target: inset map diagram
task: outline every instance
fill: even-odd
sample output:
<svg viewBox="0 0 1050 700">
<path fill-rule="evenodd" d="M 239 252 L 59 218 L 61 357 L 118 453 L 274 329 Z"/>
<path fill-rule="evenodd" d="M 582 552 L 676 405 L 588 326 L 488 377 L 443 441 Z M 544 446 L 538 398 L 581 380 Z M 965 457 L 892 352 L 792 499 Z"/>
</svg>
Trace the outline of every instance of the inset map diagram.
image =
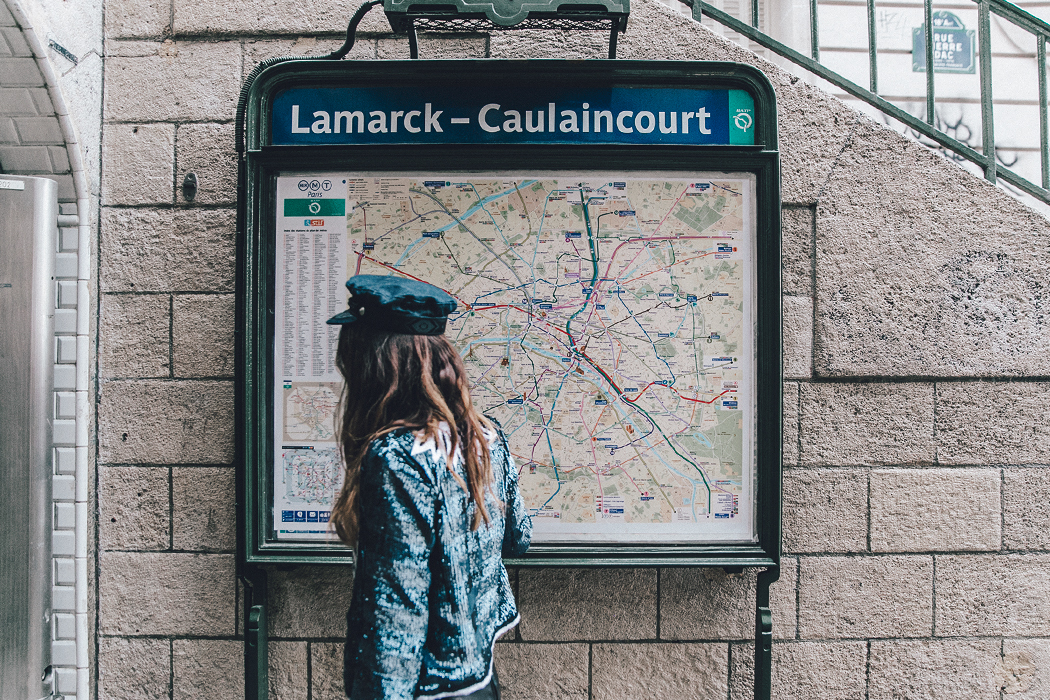
<svg viewBox="0 0 1050 700">
<path fill-rule="evenodd" d="M 342 384 L 337 382 L 285 382 L 284 387 L 284 418 L 283 441 L 327 442 L 335 440 L 334 416 L 337 408 Z"/>
<path fill-rule="evenodd" d="M 284 500 L 289 504 L 301 504 L 322 507 L 331 507 L 342 483 L 343 471 L 337 447 L 315 449 L 303 448 L 283 449 Z"/>
</svg>

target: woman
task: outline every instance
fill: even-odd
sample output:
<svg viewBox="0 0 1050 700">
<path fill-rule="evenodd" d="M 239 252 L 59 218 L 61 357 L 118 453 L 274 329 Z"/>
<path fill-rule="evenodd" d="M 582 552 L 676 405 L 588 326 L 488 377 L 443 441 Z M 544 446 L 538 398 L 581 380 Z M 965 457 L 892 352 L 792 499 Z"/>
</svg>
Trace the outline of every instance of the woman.
<svg viewBox="0 0 1050 700">
<path fill-rule="evenodd" d="M 517 474 L 501 429 L 472 407 L 463 361 L 443 335 L 448 315 L 457 307 L 453 297 L 425 282 L 360 274 L 347 281 L 350 308 L 327 322 L 340 325 L 337 365 L 345 381 L 339 421 L 339 438 L 346 470 L 343 487 L 333 509 L 332 522 L 341 540 L 358 551 L 344 660 L 345 691 L 350 699 L 499 698 L 499 689 L 492 663 L 495 639 L 518 623 L 518 614 L 502 557 L 521 555 L 528 547 L 532 530 L 517 488 Z"/>
</svg>

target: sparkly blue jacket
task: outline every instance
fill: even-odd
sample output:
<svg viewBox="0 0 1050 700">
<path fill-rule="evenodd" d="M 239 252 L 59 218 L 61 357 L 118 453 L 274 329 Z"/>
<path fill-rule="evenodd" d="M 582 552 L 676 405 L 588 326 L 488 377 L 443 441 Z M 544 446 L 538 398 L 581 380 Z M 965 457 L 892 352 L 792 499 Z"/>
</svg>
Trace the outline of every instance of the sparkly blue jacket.
<svg viewBox="0 0 1050 700">
<path fill-rule="evenodd" d="M 529 547 L 532 526 L 519 493 L 517 473 L 503 434 L 489 436 L 496 491 L 485 500 L 492 524 L 470 531 L 475 505 L 446 469 L 444 452 L 431 441 L 421 444 L 412 432 L 400 429 L 373 442 L 361 466 L 360 497 L 361 507 L 357 565 L 350 608 L 344 660 L 345 693 L 352 700 L 399 700 L 456 697 L 484 688 L 491 680 L 493 647 L 497 637 L 517 624 L 519 617 L 502 556 L 522 555 Z M 461 459 L 453 458 L 453 468 L 465 478 Z"/>
</svg>

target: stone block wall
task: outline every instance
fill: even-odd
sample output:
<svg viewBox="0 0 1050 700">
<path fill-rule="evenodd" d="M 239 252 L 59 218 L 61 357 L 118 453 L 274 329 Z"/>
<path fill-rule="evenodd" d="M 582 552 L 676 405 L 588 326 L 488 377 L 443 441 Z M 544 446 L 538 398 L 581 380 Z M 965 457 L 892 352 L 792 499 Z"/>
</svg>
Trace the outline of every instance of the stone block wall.
<svg viewBox="0 0 1050 700">
<path fill-rule="evenodd" d="M 785 359 L 784 410 L 784 559 L 781 579 L 773 586 L 775 697 L 784 699 L 891 698 L 1045 699 L 1050 693 L 1050 432 L 1044 417 L 1050 407 L 1050 223 L 1009 196 L 653 0 L 638 0 L 619 52 L 622 58 L 736 60 L 759 65 L 777 89 L 783 173 Z M 233 430 L 234 111 L 241 80 L 257 61 L 276 54 L 323 54 L 342 42 L 338 31 L 356 6 L 248 0 L 213 6 L 185 0 L 107 2 L 99 276 L 97 692 L 99 699 L 236 697 L 243 693 L 239 591 L 234 571 Z M 507 698 L 751 698 L 754 575 L 703 569 L 520 569 L 513 573 L 523 624 L 496 648 Z M 271 698 L 341 698 L 340 645 L 352 576 L 348 570 L 302 567 L 270 574 Z M 605 35 L 509 31 L 490 35 L 420 37 L 421 57 L 603 57 Z M 350 61 L 407 57 L 407 46 L 375 11 L 365 21 Z M 187 171 L 197 173 L 201 192 L 191 204 L 178 187 Z"/>
</svg>

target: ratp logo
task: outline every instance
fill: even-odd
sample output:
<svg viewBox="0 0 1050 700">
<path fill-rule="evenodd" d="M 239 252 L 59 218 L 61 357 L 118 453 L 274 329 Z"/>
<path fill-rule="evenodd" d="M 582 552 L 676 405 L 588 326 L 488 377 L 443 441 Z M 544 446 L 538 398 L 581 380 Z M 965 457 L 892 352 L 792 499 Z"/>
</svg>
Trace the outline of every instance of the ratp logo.
<svg viewBox="0 0 1050 700">
<path fill-rule="evenodd" d="M 753 121 L 751 114 L 745 111 L 740 111 L 733 118 L 736 127 L 742 131 L 746 131 L 752 127 Z"/>
</svg>

